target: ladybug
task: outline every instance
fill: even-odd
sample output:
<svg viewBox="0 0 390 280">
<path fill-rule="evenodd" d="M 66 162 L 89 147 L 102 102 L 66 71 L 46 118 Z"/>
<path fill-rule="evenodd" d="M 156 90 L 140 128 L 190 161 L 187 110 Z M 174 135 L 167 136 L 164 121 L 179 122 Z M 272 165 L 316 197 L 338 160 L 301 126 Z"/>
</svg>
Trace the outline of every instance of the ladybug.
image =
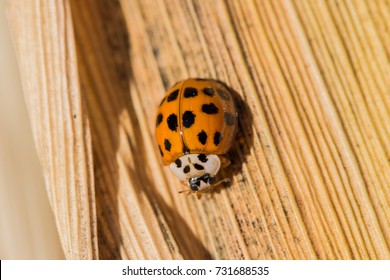
<svg viewBox="0 0 390 280">
<path fill-rule="evenodd" d="M 197 78 L 180 81 L 170 88 L 161 102 L 156 116 L 156 138 L 163 163 L 170 166 L 171 171 L 185 184 L 189 185 L 189 189 L 181 192 L 195 192 L 199 198 L 201 192 L 210 192 L 217 184 L 230 180 L 226 179 L 216 183 L 215 177 L 223 163 L 230 162 L 222 156 L 227 153 L 233 144 L 237 128 L 237 121 L 238 115 L 233 96 L 228 88 L 223 84 L 214 80 Z"/>
</svg>

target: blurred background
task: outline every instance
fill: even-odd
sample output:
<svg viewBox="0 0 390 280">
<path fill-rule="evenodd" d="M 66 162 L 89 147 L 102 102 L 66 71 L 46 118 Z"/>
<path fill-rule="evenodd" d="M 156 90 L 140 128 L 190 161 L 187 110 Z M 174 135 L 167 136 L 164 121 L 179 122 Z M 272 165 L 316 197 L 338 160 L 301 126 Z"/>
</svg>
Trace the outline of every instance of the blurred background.
<svg viewBox="0 0 390 280">
<path fill-rule="evenodd" d="M 0 0 L 0 103 L 1 107 L 0 114 L 0 259 L 63 259 L 64 257 L 46 192 L 39 161 L 35 149 L 28 117 L 24 100 L 15 56 L 8 26 L 6 10 L 6 0 Z"/>
</svg>

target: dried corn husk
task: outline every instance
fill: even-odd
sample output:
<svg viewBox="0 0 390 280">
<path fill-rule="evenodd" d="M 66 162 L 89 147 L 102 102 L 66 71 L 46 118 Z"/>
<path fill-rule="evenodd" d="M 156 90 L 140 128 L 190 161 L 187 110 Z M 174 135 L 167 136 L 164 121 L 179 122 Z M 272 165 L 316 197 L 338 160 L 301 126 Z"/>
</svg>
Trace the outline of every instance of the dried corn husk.
<svg viewBox="0 0 390 280">
<path fill-rule="evenodd" d="M 390 11 L 383 1 L 302 1 L 297 0 L 259 1 L 138 1 L 134 0 L 108 1 L 33 1 L 10 1 L 9 14 L 36 145 L 65 254 L 70 259 L 332 259 L 389 259 L 390 227 L 390 153 L 389 36 Z M 161 163 L 154 139 L 155 111 L 166 89 L 176 81 L 188 77 L 210 77 L 224 81 L 239 93 L 244 103 L 239 123 L 239 138 L 230 154 L 233 164 L 221 173 L 231 178 L 231 186 L 199 200 L 194 196 L 177 195 L 181 184 Z"/>
</svg>

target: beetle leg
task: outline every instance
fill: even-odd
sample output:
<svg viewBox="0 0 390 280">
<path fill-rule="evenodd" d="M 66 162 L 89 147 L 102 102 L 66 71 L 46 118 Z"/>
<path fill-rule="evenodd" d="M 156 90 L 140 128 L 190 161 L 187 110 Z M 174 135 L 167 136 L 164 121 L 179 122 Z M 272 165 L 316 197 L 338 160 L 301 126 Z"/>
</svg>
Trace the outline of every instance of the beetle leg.
<svg viewBox="0 0 390 280">
<path fill-rule="evenodd" d="M 221 163 L 222 167 L 225 168 L 230 165 L 231 161 L 225 157 L 221 156 L 219 156 Z"/>
</svg>

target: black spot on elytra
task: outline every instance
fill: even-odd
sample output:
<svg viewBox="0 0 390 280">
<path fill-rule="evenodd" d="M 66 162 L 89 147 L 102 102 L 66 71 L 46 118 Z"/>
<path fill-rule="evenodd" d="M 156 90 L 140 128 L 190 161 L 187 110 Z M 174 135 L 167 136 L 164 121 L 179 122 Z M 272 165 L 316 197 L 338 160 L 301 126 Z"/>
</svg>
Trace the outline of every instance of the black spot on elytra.
<svg viewBox="0 0 390 280">
<path fill-rule="evenodd" d="M 175 163 L 178 169 L 179 168 L 182 166 L 182 163 L 180 159 L 176 159 L 178 160 L 175 160 Z"/>
<path fill-rule="evenodd" d="M 197 134 L 199 142 L 203 145 L 205 145 L 207 141 L 207 134 L 203 129 L 199 134 L 198 132 L 198 136 Z"/>
<path fill-rule="evenodd" d="M 222 139 L 221 133 L 217 131 L 214 135 L 214 139 L 213 139 L 214 141 L 214 143 L 217 147 Z"/>
<path fill-rule="evenodd" d="M 167 118 L 167 122 L 169 129 L 173 131 L 177 131 L 178 123 L 177 115 L 173 114 L 172 114 Z"/>
<path fill-rule="evenodd" d="M 219 95 L 222 99 L 227 100 L 227 101 L 230 100 L 230 96 L 229 93 L 228 93 L 224 90 L 219 88 L 218 90 L 217 88 L 217 91 Z"/>
<path fill-rule="evenodd" d="M 170 102 L 176 100 L 178 96 L 179 91 L 178 89 L 174 91 L 168 96 L 167 101 L 168 102 Z"/>
<path fill-rule="evenodd" d="M 199 164 L 195 163 L 194 165 L 195 169 L 200 170 L 204 170 L 204 166 L 203 166 Z"/>
<path fill-rule="evenodd" d="M 163 115 L 160 113 L 159 113 L 156 119 L 156 127 L 161 123 L 163 119 Z"/>
<path fill-rule="evenodd" d="M 225 112 L 224 115 L 224 119 L 226 124 L 229 125 L 229 126 L 234 125 L 235 122 L 235 118 L 233 114 L 228 112 Z"/>
<path fill-rule="evenodd" d="M 168 153 L 170 151 L 172 146 L 169 140 L 167 139 L 164 140 L 164 145 L 166 151 L 167 149 Z"/>
<path fill-rule="evenodd" d="M 198 157 L 199 160 L 204 163 L 208 161 L 208 159 L 206 155 L 204 154 L 199 154 Z"/>
<path fill-rule="evenodd" d="M 211 104 L 203 104 L 202 107 L 202 111 L 207 114 L 217 114 L 219 110 L 218 111 L 218 107 L 216 107 L 214 103 L 209 103 Z"/>
<path fill-rule="evenodd" d="M 158 145 L 159 151 L 161 155 L 162 156 L 163 156 L 163 152 L 160 146 L 161 145 Z"/>
<path fill-rule="evenodd" d="M 191 112 L 193 111 L 185 111 L 182 117 L 183 126 L 187 128 L 191 127 L 192 125 L 195 121 L 195 119 L 196 115 Z"/>
<path fill-rule="evenodd" d="M 214 94 L 213 88 L 209 87 L 205 87 L 207 88 L 203 88 L 203 90 L 202 90 L 204 94 L 211 97 L 215 95 Z"/>
<path fill-rule="evenodd" d="M 183 172 L 186 174 L 190 172 L 190 167 L 191 166 L 187 165 L 183 168 Z"/>
<path fill-rule="evenodd" d="M 189 98 L 194 97 L 198 95 L 197 89 L 196 88 L 188 87 L 189 88 L 185 88 L 184 95 L 185 98 Z"/>
</svg>

